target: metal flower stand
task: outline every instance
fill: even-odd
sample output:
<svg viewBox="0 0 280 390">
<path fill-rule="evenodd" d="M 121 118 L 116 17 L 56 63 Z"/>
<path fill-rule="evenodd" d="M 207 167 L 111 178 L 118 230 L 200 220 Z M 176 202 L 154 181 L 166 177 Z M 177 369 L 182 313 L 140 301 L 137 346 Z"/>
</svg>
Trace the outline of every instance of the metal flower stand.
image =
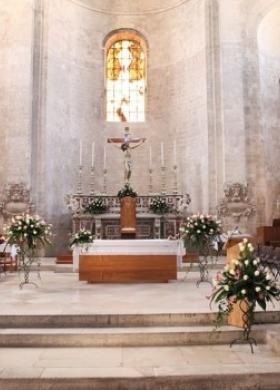
<svg viewBox="0 0 280 390">
<path fill-rule="evenodd" d="M 19 284 L 19 288 L 22 289 L 24 285 L 29 284 L 34 285 L 38 289 L 38 285 L 34 282 L 30 282 L 30 277 L 31 267 L 34 261 L 34 253 L 32 250 L 28 257 L 28 255 L 24 250 L 20 250 L 19 257 L 19 274 L 20 276 L 22 270 L 23 274 L 23 281 Z M 40 268 L 38 268 L 38 278 L 41 279 L 40 272 Z"/>
<path fill-rule="evenodd" d="M 211 281 L 209 279 L 209 271 L 208 267 L 209 263 L 208 260 L 210 252 L 210 249 L 209 242 L 205 242 L 199 249 L 199 265 L 200 279 L 199 279 L 196 284 L 198 288 L 199 287 L 201 283 L 208 283 L 212 285 Z"/>
<path fill-rule="evenodd" d="M 198 288 L 201 283 L 207 283 L 212 284 L 209 279 L 208 260 L 208 255 L 203 254 L 205 255 L 199 255 L 199 265 L 200 279 L 199 279 L 196 284 Z"/>
<path fill-rule="evenodd" d="M 231 347 L 235 344 L 249 344 L 251 349 L 251 350 L 252 355 L 254 352 L 253 345 L 257 346 L 257 344 L 256 340 L 252 337 L 251 336 L 251 328 L 253 323 L 254 317 L 254 315 L 255 303 L 248 303 L 244 301 L 239 301 L 238 305 L 242 313 L 243 327 L 243 336 L 242 338 L 233 340 L 230 344 L 230 348 Z"/>
</svg>

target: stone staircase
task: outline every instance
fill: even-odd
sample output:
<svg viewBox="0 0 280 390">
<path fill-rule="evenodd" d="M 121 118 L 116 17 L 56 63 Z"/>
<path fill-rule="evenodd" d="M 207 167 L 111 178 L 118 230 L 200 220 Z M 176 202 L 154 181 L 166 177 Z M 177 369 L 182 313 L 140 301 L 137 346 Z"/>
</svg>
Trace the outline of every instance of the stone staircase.
<svg viewBox="0 0 280 390">
<path fill-rule="evenodd" d="M 58 355 L 65 353 L 65 361 L 59 361 L 59 368 L 47 367 L 45 360 L 38 360 L 28 369 L 24 371 L 17 368 L 12 371 L 0 369 L 0 389 L 6 390 L 13 389 L 76 389 L 120 390 L 181 389 L 217 390 L 238 389 L 262 389 L 279 390 L 280 370 L 280 357 L 270 361 L 255 365 L 237 363 L 231 364 L 232 356 L 226 364 L 222 361 L 235 353 L 234 348 L 239 351 L 239 346 L 230 349 L 228 345 L 232 340 L 241 336 L 241 330 L 224 325 L 216 332 L 214 328 L 215 313 L 167 313 L 165 314 L 143 314 L 45 315 L 12 315 L 0 316 L 0 354 L 14 353 L 17 362 L 17 351 L 28 354 L 37 349 L 44 354 L 53 351 Z M 258 312 L 252 335 L 266 352 L 279 342 L 279 334 L 280 312 Z M 127 362 L 125 360 L 116 367 L 112 367 L 111 357 L 115 355 L 116 351 L 125 356 L 130 353 L 147 356 L 147 362 L 149 366 L 149 354 L 158 354 L 159 362 L 150 363 L 152 367 L 126 367 Z M 108 360 L 103 368 L 97 367 L 84 359 L 79 364 L 87 367 L 64 368 L 70 355 L 74 355 L 85 356 L 92 356 L 92 360 L 97 359 L 104 353 L 108 353 Z M 216 364 L 192 364 L 192 354 L 199 349 L 202 357 L 212 351 L 214 358 L 219 352 L 219 348 L 224 351 L 220 366 Z M 172 361 L 174 348 L 189 356 L 190 365 Z M 168 367 L 162 367 L 162 355 L 169 352 Z M 248 346 L 243 346 L 242 352 L 251 359 L 251 353 Z M 45 368 L 34 369 L 41 364 L 46 364 Z M 257 350 L 256 358 L 261 359 Z M 71 364 L 78 364 L 74 359 Z"/>
</svg>

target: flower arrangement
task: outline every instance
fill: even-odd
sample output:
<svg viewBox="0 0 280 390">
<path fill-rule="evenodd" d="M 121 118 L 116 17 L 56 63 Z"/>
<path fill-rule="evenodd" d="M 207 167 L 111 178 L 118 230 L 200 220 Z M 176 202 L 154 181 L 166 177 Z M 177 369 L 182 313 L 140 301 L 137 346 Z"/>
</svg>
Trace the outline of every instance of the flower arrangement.
<svg viewBox="0 0 280 390">
<path fill-rule="evenodd" d="M 25 215 L 20 215 L 13 218 L 10 226 L 6 230 L 6 234 L 8 235 L 7 244 L 15 244 L 21 247 L 25 246 L 29 249 L 34 249 L 41 245 L 50 244 L 51 229 L 52 225 L 45 222 L 41 217 L 37 215 L 33 216 L 27 214 Z"/>
<path fill-rule="evenodd" d="M 149 207 L 152 212 L 156 214 L 163 214 L 168 213 L 170 209 L 168 205 L 165 200 L 166 199 L 163 199 L 159 196 L 152 198 L 150 202 L 150 207 Z"/>
<path fill-rule="evenodd" d="M 211 301 L 210 303 L 214 302 L 218 304 L 218 309 L 217 326 L 223 320 L 224 316 L 228 316 L 231 312 L 235 303 L 240 303 L 245 301 L 247 306 L 247 323 L 244 327 L 244 337 L 248 340 L 251 327 L 253 322 L 254 310 L 257 303 L 264 310 L 266 310 L 266 304 L 275 298 L 279 299 L 280 291 L 273 280 L 268 268 L 265 268 L 261 265 L 260 260 L 256 255 L 253 245 L 245 239 L 239 244 L 240 252 L 238 258 L 230 266 L 226 265 L 222 273 L 218 273 L 214 281 L 214 289 L 210 297 Z"/>
<path fill-rule="evenodd" d="M 221 222 L 217 220 L 216 216 L 208 215 L 198 214 L 187 218 L 187 221 L 180 226 L 180 232 L 185 244 L 185 247 L 189 250 L 199 251 L 205 248 L 209 243 L 212 240 L 221 233 Z"/>
<path fill-rule="evenodd" d="M 34 282 L 29 282 L 29 276 L 32 265 L 35 259 L 36 252 L 40 247 L 44 247 L 46 244 L 50 244 L 50 238 L 52 234 L 51 230 L 52 226 L 51 224 L 47 224 L 40 216 L 27 214 L 23 215 L 19 215 L 13 218 L 12 219 L 10 226 L 5 229 L 8 237 L 7 240 L 7 244 L 14 244 L 18 247 L 19 261 L 19 269 L 24 271 L 24 280 L 20 284 L 20 288 L 22 288 L 24 284 L 33 284 L 37 286 Z M 39 260 L 37 260 L 39 267 Z"/>
<path fill-rule="evenodd" d="M 106 207 L 102 198 L 100 197 L 93 199 L 84 209 L 85 214 L 86 213 L 93 214 L 101 214 L 105 212 L 106 211 Z"/>
<path fill-rule="evenodd" d="M 94 239 L 94 237 L 90 231 L 88 230 L 82 229 L 77 233 L 72 235 L 70 241 L 70 248 L 73 249 L 73 247 L 83 244 L 92 243 Z"/>
<path fill-rule="evenodd" d="M 119 191 L 117 195 L 119 199 L 129 196 L 129 197 L 133 197 L 133 198 L 137 197 L 137 193 L 133 190 L 129 183 L 126 183 L 123 188 Z"/>
</svg>

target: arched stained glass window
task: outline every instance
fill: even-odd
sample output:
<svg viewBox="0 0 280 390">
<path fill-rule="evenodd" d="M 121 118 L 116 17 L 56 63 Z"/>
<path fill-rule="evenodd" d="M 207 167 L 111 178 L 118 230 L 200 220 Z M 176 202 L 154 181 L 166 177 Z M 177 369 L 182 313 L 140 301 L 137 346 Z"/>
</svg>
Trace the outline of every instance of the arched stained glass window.
<svg viewBox="0 0 280 390">
<path fill-rule="evenodd" d="M 121 34 L 124 38 L 120 40 L 120 34 L 116 33 L 115 39 L 111 40 L 114 36 L 111 37 L 110 42 L 107 48 L 105 62 L 106 60 L 106 117 L 107 121 L 120 122 L 141 122 L 145 120 L 145 100 L 146 78 L 146 51 L 141 40 L 131 34 Z"/>
</svg>

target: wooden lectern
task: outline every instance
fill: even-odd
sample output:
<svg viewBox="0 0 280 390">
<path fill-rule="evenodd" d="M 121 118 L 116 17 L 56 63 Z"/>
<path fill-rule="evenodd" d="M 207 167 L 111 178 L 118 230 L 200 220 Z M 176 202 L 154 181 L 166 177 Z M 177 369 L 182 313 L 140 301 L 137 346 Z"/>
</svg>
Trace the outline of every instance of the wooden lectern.
<svg viewBox="0 0 280 390">
<path fill-rule="evenodd" d="M 121 200 L 121 214 L 120 218 L 121 230 L 121 238 L 126 239 L 134 239 L 136 236 L 136 198 L 127 196 L 129 197 L 123 197 Z"/>
<path fill-rule="evenodd" d="M 239 235 L 232 235 L 228 240 L 225 245 L 225 248 L 227 252 L 227 262 L 229 266 L 238 258 L 240 252 L 239 245 L 244 239 L 247 239 L 249 242 L 253 243 L 253 237 L 250 235 L 243 234 L 245 235 L 237 234 Z M 233 305 L 233 309 L 231 313 L 229 314 L 228 319 L 228 325 L 234 326 L 242 328 L 244 327 L 244 322 L 242 318 L 243 313 L 242 312 L 240 308 L 239 303 Z M 247 304 L 245 300 L 243 301 L 242 302 L 242 306 L 243 304 L 245 309 Z"/>
</svg>

